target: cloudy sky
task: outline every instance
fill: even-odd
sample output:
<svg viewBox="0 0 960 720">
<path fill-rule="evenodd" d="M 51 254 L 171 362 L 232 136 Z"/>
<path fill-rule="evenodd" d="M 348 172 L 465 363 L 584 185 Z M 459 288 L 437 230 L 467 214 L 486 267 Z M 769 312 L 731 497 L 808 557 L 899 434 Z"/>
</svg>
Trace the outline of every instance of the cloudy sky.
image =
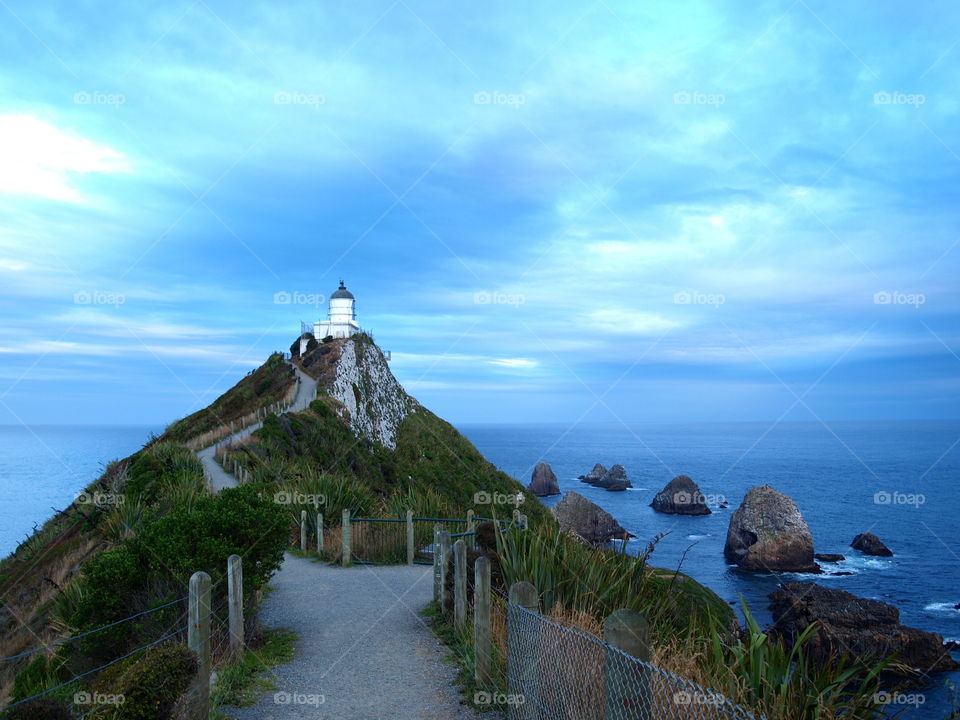
<svg viewBox="0 0 960 720">
<path fill-rule="evenodd" d="M 2 0 L 0 27 L 0 423 L 164 423 L 206 405 L 275 349 L 288 349 L 303 320 L 316 320 L 341 276 L 357 297 L 358 319 L 392 355 L 395 374 L 423 403 L 454 422 L 614 420 L 817 420 L 957 417 L 960 370 L 958 319 L 960 147 L 960 15 L 954 3 L 850 2 L 525 2 L 461 3 L 414 0 L 258 3 L 187 0 L 154 4 Z"/>
</svg>

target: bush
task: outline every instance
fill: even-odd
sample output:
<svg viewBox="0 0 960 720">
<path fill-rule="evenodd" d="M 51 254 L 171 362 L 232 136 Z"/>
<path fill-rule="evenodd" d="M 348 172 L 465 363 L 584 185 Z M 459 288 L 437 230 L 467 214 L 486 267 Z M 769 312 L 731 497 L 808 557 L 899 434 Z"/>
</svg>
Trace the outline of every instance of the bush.
<svg viewBox="0 0 960 720">
<path fill-rule="evenodd" d="M 45 697 L 36 699 L 5 712 L 0 712 L 1 720 L 72 720 L 74 716 L 63 702 L 51 697 Z"/>
<path fill-rule="evenodd" d="M 309 352 L 315 349 L 319 344 L 315 338 L 311 337 L 308 341 L 306 345 L 306 351 Z"/>
<path fill-rule="evenodd" d="M 155 647 L 118 664 L 104 672 L 97 684 L 97 691 L 103 694 L 123 696 L 123 703 L 106 705 L 96 713 L 100 720 L 165 720 L 170 717 L 177 700 L 188 690 L 196 675 L 199 665 L 196 655 L 184 645 L 170 643 Z"/>
</svg>

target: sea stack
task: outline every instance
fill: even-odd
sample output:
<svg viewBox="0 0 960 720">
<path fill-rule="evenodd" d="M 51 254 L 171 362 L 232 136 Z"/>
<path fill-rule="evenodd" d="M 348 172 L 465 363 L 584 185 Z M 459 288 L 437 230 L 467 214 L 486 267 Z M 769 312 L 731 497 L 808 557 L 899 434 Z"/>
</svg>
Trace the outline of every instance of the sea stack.
<svg viewBox="0 0 960 720">
<path fill-rule="evenodd" d="M 797 506 L 792 499 L 769 486 L 765 485 L 751 488 L 741 504 L 731 517 L 724 552 L 727 561 L 749 571 L 822 572 L 814 561 L 812 535 Z"/>
<path fill-rule="evenodd" d="M 850 546 L 860 551 L 867 555 L 889 557 L 894 554 L 876 535 L 869 533 L 861 533 L 856 536 Z"/>
<path fill-rule="evenodd" d="M 705 502 L 705 498 L 698 486 L 690 477 L 683 475 L 678 475 L 671 480 L 655 497 L 650 505 L 654 510 L 662 513 L 690 515 L 706 515 L 711 513 Z"/>
<path fill-rule="evenodd" d="M 577 492 L 568 491 L 552 510 L 562 530 L 575 536 L 590 544 L 601 544 L 614 539 L 626 539 L 629 535 L 610 514 Z"/>
<path fill-rule="evenodd" d="M 560 494 L 560 491 L 557 478 L 549 464 L 544 462 L 539 462 L 534 468 L 528 490 L 535 495 L 540 497 Z"/>
<path fill-rule="evenodd" d="M 607 472 L 607 470 L 602 464 L 597 463 L 590 472 L 585 475 L 581 475 L 578 479 L 589 484 L 595 484 L 601 480 Z"/>
<path fill-rule="evenodd" d="M 811 624 L 818 623 L 819 627 L 805 647 L 805 652 L 817 663 L 833 663 L 838 655 L 849 654 L 857 658 L 874 656 L 880 658 L 896 653 L 895 661 L 886 671 L 913 677 L 916 671 L 929 672 L 952 670 L 960 666 L 948 653 L 942 635 L 899 624 L 899 609 L 884 602 L 859 597 L 843 590 L 828 588 L 812 583 L 791 582 L 783 585 L 769 596 L 773 602 L 771 607 L 774 624 L 770 631 L 791 643 Z"/>
<path fill-rule="evenodd" d="M 600 487 L 610 491 L 623 491 L 632 487 L 627 475 L 625 468 L 619 464 L 615 464 L 610 470 L 606 472 L 602 478 L 593 485 Z"/>
</svg>

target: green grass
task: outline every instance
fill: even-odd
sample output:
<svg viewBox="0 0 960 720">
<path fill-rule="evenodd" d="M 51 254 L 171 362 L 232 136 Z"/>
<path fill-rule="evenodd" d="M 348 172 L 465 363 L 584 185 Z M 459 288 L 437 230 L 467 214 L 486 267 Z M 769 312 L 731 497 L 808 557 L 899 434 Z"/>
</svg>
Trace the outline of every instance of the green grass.
<svg viewBox="0 0 960 720">
<path fill-rule="evenodd" d="M 219 670 L 216 683 L 211 694 L 212 718 L 227 718 L 220 708 L 229 707 L 246 707 L 252 705 L 264 694 L 277 688 L 270 672 L 273 667 L 292 661 L 297 636 L 293 632 L 285 629 L 263 630 L 254 646 L 247 649 L 239 660 Z"/>
</svg>

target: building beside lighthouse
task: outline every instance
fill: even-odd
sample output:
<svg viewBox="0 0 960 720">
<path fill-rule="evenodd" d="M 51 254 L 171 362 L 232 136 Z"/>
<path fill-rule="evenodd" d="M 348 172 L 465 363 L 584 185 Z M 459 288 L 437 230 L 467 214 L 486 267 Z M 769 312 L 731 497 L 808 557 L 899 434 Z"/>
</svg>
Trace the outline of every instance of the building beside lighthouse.
<svg viewBox="0 0 960 720">
<path fill-rule="evenodd" d="M 300 341 L 300 353 L 304 354 L 306 350 L 306 345 L 311 338 L 321 341 L 326 337 L 341 338 L 349 337 L 362 331 L 356 319 L 355 306 L 355 297 L 345 286 L 341 279 L 338 289 L 329 297 L 327 320 L 318 320 L 313 323 L 312 333 L 304 326 Z"/>
</svg>

